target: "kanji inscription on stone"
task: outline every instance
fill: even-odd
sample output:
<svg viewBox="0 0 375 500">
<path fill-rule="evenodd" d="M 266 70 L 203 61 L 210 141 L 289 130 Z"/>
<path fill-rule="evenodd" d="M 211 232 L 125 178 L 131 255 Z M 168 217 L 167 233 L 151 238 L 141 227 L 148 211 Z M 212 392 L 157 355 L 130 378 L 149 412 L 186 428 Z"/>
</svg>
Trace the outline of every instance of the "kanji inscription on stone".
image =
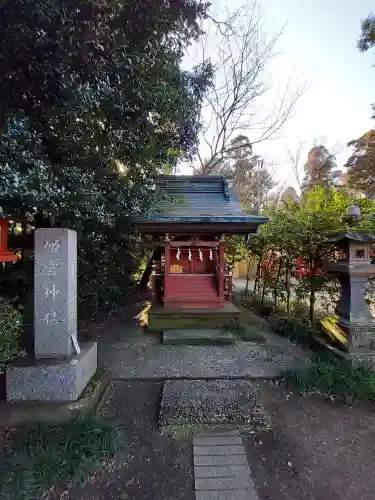
<svg viewBox="0 0 375 500">
<path fill-rule="evenodd" d="M 70 357 L 76 350 L 73 345 L 72 339 L 77 339 L 77 232 L 63 228 L 48 228 L 46 229 L 36 229 L 35 234 L 34 292 L 34 346 L 36 358 L 57 358 Z"/>
</svg>

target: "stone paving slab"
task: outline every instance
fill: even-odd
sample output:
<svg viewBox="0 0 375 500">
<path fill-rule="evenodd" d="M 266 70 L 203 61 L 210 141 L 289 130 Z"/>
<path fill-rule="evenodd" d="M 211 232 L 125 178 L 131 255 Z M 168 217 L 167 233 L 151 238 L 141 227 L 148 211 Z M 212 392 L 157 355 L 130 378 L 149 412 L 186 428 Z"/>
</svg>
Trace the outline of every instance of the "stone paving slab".
<svg viewBox="0 0 375 500">
<path fill-rule="evenodd" d="M 227 345 L 234 344 L 235 338 L 231 332 L 218 329 L 171 329 L 163 332 L 163 344 L 172 345 Z"/>
<path fill-rule="evenodd" d="M 237 445 L 242 444 L 242 440 L 240 436 L 203 436 L 201 437 L 195 437 L 193 442 L 195 446 L 210 445 Z"/>
<path fill-rule="evenodd" d="M 251 486 L 250 478 L 249 474 L 245 474 L 245 475 L 233 477 L 226 477 L 195 478 L 195 490 L 228 490 L 245 489 Z"/>
<path fill-rule="evenodd" d="M 203 466 L 238 466 L 247 465 L 247 459 L 245 454 L 243 453 L 237 455 L 231 454 L 233 455 L 217 455 L 213 456 L 207 455 L 194 455 L 194 466 L 200 467 Z"/>
<path fill-rule="evenodd" d="M 160 425 L 166 425 L 190 422 L 231 422 L 258 423 L 264 420 L 264 410 L 258 399 L 257 391 L 253 383 L 245 380 L 171 380 L 164 383 L 159 419 Z M 224 444 L 228 442 L 228 436 L 211 436 L 217 440 Z M 231 445 L 237 444 L 238 440 L 232 438 Z"/>
<path fill-rule="evenodd" d="M 249 470 L 247 465 L 235 466 L 225 465 L 227 466 L 201 466 L 203 467 L 195 466 L 195 477 L 198 478 L 229 477 L 237 477 L 242 476 L 249 475 Z"/>
<path fill-rule="evenodd" d="M 235 490 L 231 491 L 196 491 L 195 496 L 196 500 L 258 500 L 258 497 L 253 495 L 249 490 Z"/>
<path fill-rule="evenodd" d="M 213 431 L 209 432 L 209 436 L 205 435 L 201 432 L 193 437 L 194 476 L 195 478 L 195 496 L 196 500 L 259 500 L 251 474 L 242 439 L 240 435 L 233 434 L 233 431 L 228 430 L 232 435 L 223 436 L 223 432 L 215 437 Z M 243 463 L 234 465 L 239 456 Z M 205 459 L 209 458 L 212 463 L 202 462 L 202 458 Z M 226 440 L 227 444 L 223 445 L 223 440 Z"/>
<path fill-rule="evenodd" d="M 195 438 L 202 437 L 216 437 L 225 436 L 223 437 L 232 436 L 240 436 L 240 433 L 238 429 L 231 429 L 229 428 L 222 431 L 209 430 L 209 429 L 204 428 L 202 429 L 198 429 L 196 433 L 195 434 Z"/>
<path fill-rule="evenodd" d="M 204 455 L 208 455 L 212 456 L 221 455 L 239 455 L 244 452 L 242 445 L 235 445 L 231 446 L 198 446 L 193 448 L 194 454 L 195 456 Z"/>
<path fill-rule="evenodd" d="M 127 338 L 124 332 L 123 340 L 111 342 L 104 336 L 99 344 L 98 363 L 112 378 L 137 379 L 191 379 L 195 378 L 212 379 L 239 378 L 257 378 L 264 379 L 278 377 L 287 369 L 295 369 L 306 365 L 310 361 L 295 353 L 294 347 L 291 343 L 288 349 L 282 349 L 245 342 L 238 342 L 234 345 L 222 346 L 195 346 L 151 345 L 145 342 L 143 333 L 137 340 Z"/>
</svg>

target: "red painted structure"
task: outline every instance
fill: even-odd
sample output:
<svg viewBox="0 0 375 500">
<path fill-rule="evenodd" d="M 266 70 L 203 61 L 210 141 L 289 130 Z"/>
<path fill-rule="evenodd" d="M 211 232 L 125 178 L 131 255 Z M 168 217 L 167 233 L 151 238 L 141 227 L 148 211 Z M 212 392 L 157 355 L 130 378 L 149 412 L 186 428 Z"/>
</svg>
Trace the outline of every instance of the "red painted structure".
<svg viewBox="0 0 375 500">
<path fill-rule="evenodd" d="M 219 237 L 214 235 L 196 236 L 184 236 L 184 241 L 180 238 L 164 242 L 163 262 L 155 263 L 151 277 L 152 283 L 152 290 L 154 298 L 169 307 L 206 308 L 210 307 L 215 308 L 222 307 L 226 301 L 231 300 L 232 288 L 232 273 L 225 269 L 225 261 L 224 240 L 219 241 Z"/>
<path fill-rule="evenodd" d="M 8 219 L 4 216 L 0 216 L 0 262 L 15 262 L 18 260 L 17 256 L 13 252 L 9 251 L 7 246 L 8 232 Z"/>
<path fill-rule="evenodd" d="M 155 250 L 142 280 L 144 285 L 150 282 L 154 302 L 172 309 L 222 308 L 226 302 L 231 300 L 232 290 L 232 275 L 226 262 L 225 253 L 225 235 L 254 233 L 260 224 L 268 220 L 263 216 L 248 216 L 242 212 L 235 194 L 228 186 L 224 178 L 217 176 L 161 176 L 157 184 L 162 199 L 168 198 L 168 203 L 161 204 L 150 217 L 136 218 L 136 227 L 141 233 L 153 237 Z"/>
</svg>

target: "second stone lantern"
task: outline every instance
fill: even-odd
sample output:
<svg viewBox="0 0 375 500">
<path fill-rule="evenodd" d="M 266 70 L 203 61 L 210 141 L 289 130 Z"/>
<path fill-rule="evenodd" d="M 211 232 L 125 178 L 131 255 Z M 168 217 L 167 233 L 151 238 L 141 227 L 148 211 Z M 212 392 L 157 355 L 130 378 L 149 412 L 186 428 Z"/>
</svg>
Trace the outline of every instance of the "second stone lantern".
<svg viewBox="0 0 375 500">
<path fill-rule="evenodd" d="M 335 275 L 339 280 L 341 287 L 340 297 L 336 307 L 336 313 L 338 317 L 337 324 L 348 337 L 348 352 L 363 362 L 369 357 L 375 356 L 375 322 L 365 299 L 365 287 L 370 277 L 375 276 L 375 265 L 371 264 L 370 251 L 370 246 L 375 243 L 375 235 L 355 229 L 345 229 L 332 235 L 325 243 L 335 246 L 335 258 L 327 264 L 326 268 L 329 273 Z M 359 207 L 351 205 L 348 209 L 348 221 L 353 226 L 360 217 Z"/>
</svg>

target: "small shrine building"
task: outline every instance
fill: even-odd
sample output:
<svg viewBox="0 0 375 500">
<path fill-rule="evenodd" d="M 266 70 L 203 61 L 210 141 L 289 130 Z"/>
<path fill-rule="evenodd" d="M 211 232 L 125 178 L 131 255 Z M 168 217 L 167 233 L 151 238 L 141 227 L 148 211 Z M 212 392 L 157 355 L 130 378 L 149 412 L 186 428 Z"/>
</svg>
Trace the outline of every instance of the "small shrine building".
<svg viewBox="0 0 375 500">
<path fill-rule="evenodd" d="M 246 238 L 249 234 L 257 232 L 259 225 L 268 222 L 265 216 L 246 215 L 240 208 L 240 204 L 233 188 L 229 187 L 227 178 L 219 176 L 159 176 L 156 181 L 156 188 L 158 200 L 149 216 L 136 219 L 136 227 L 142 235 L 152 235 L 155 247 L 151 258 L 142 280 L 143 284 L 151 283 L 154 304 L 170 309 L 194 308 L 218 310 L 231 300 L 232 288 L 232 274 L 226 261 L 225 250 L 225 238 L 230 235 L 242 235 Z"/>
</svg>

